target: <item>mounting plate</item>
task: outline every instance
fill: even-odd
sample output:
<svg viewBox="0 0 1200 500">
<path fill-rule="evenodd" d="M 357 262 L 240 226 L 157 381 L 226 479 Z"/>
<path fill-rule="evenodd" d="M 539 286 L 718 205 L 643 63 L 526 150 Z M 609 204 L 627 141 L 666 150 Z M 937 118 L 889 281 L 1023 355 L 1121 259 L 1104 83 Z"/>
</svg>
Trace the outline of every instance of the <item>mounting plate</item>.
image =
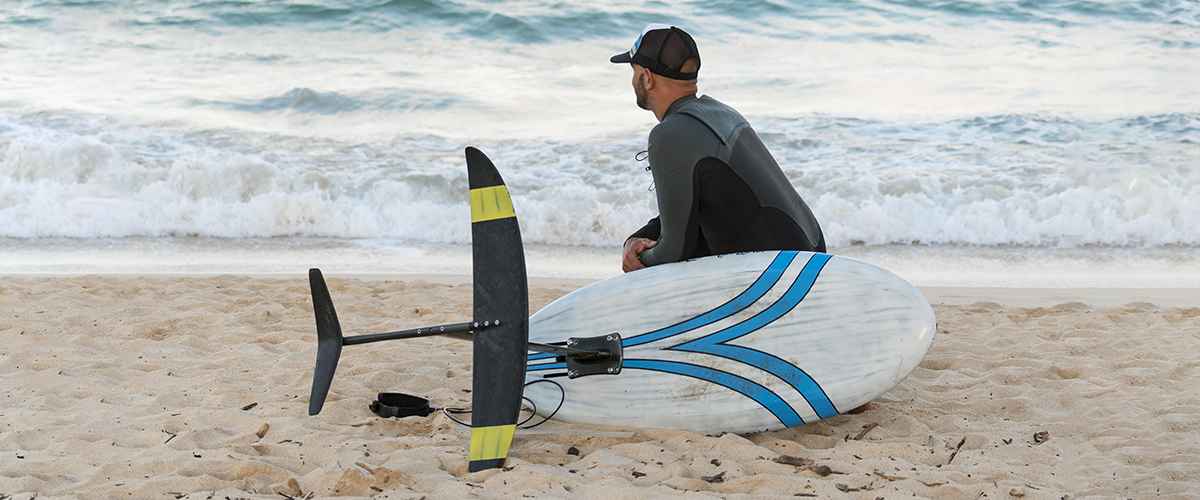
<svg viewBox="0 0 1200 500">
<path fill-rule="evenodd" d="M 565 347 L 583 350 L 596 351 L 596 354 L 566 356 L 567 374 L 570 379 L 591 375 L 615 375 L 620 373 L 623 359 L 622 342 L 620 334 L 616 332 L 595 337 L 575 338 L 569 338 Z"/>
</svg>

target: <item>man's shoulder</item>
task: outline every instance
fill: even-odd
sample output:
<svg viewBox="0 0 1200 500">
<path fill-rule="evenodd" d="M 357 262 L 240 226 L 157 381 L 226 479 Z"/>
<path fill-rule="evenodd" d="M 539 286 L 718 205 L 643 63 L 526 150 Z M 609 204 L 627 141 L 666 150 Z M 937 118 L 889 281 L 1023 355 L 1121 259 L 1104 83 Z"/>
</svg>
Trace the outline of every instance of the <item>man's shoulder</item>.
<svg viewBox="0 0 1200 500">
<path fill-rule="evenodd" d="M 745 119 L 735 108 L 705 95 L 686 104 L 679 109 L 678 114 L 684 114 L 692 116 L 712 126 L 722 123 L 727 124 L 742 124 L 747 123 Z"/>
<path fill-rule="evenodd" d="M 749 126 L 744 117 L 732 107 L 705 95 L 687 102 L 678 108 L 675 113 L 667 116 L 652 132 L 652 139 L 659 127 L 665 127 L 658 133 L 661 135 L 678 130 L 693 134 L 705 131 L 715 139 L 724 144 L 732 140 L 738 131 Z"/>
<path fill-rule="evenodd" d="M 681 104 L 677 110 L 682 113 L 695 112 L 721 112 L 739 114 L 734 107 L 706 94 L 697 97 Z"/>
<path fill-rule="evenodd" d="M 688 139 L 697 140 L 702 139 L 695 134 L 712 134 L 712 131 L 697 117 L 682 113 L 676 113 L 667 116 L 651 130 L 650 136 L 652 141 L 657 138 L 661 140 L 665 139 L 669 140 L 674 139 Z"/>
</svg>

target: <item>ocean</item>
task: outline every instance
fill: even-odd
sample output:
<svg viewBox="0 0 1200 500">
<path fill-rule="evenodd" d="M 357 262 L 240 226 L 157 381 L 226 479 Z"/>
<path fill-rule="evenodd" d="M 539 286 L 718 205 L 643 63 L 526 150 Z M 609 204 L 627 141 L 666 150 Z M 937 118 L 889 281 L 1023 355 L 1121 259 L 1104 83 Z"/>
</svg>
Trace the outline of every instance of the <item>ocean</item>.
<svg viewBox="0 0 1200 500">
<path fill-rule="evenodd" d="M 876 262 L 921 285 L 1081 287 L 1198 287 L 1200 278 L 1200 1 L 1008 0 L 689 1 L 281 0 L 272 1 L 0 0 L 0 274 L 213 273 L 301 275 L 311 266 L 333 274 L 470 273 L 470 237 L 464 147 L 475 145 L 489 155 L 506 178 L 521 225 L 531 276 L 601 278 L 619 273 L 621 241 L 657 213 L 650 174 L 636 158 L 656 120 L 634 104 L 629 66 L 608 63 L 650 22 L 675 23 L 695 36 L 702 55 L 700 91 L 735 107 L 747 117 L 823 226 L 831 252 Z"/>
</svg>

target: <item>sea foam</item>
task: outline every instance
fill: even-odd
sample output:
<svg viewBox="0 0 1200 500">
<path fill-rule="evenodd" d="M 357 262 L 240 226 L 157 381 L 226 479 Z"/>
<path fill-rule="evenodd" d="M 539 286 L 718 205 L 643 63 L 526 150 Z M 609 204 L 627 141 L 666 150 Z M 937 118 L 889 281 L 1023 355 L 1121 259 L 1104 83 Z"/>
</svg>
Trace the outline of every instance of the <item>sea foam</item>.
<svg viewBox="0 0 1200 500">
<path fill-rule="evenodd" d="M 1200 143 L 1200 117 L 1189 115 L 1135 117 L 1103 122 L 1012 115 L 933 122 L 888 122 L 841 117 L 754 120 L 793 184 L 816 214 L 832 247 L 860 244 L 1078 245 L 1151 246 L 1200 244 L 1200 162 L 1195 144 Z M 386 144 L 360 144 L 248 135 L 198 134 L 173 135 L 145 129 L 67 134 L 56 128 L 9 121 L 0 143 L 0 235 L 11 237 L 105 237 L 150 236 L 396 238 L 428 243 L 469 242 L 467 188 L 461 141 L 433 136 L 402 138 Z M 651 176 L 634 157 L 641 144 L 632 132 L 626 139 L 604 138 L 586 142 L 534 141 L 473 143 L 489 153 L 507 178 L 527 242 L 572 245 L 616 245 L 656 213 Z"/>
</svg>

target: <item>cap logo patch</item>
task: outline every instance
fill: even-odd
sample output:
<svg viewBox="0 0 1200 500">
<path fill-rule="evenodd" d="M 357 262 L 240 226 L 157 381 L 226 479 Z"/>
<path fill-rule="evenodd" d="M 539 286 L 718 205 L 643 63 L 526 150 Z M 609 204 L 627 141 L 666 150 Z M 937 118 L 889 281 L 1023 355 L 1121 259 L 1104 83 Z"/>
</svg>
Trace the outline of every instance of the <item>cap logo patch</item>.
<svg viewBox="0 0 1200 500">
<path fill-rule="evenodd" d="M 631 56 L 635 55 L 639 48 L 645 34 L 651 31 L 662 29 L 669 29 L 673 26 L 667 24 L 659 23 L 652 23 L 646 26 L 633 45 L 629 53 Z"/>
</svg>

